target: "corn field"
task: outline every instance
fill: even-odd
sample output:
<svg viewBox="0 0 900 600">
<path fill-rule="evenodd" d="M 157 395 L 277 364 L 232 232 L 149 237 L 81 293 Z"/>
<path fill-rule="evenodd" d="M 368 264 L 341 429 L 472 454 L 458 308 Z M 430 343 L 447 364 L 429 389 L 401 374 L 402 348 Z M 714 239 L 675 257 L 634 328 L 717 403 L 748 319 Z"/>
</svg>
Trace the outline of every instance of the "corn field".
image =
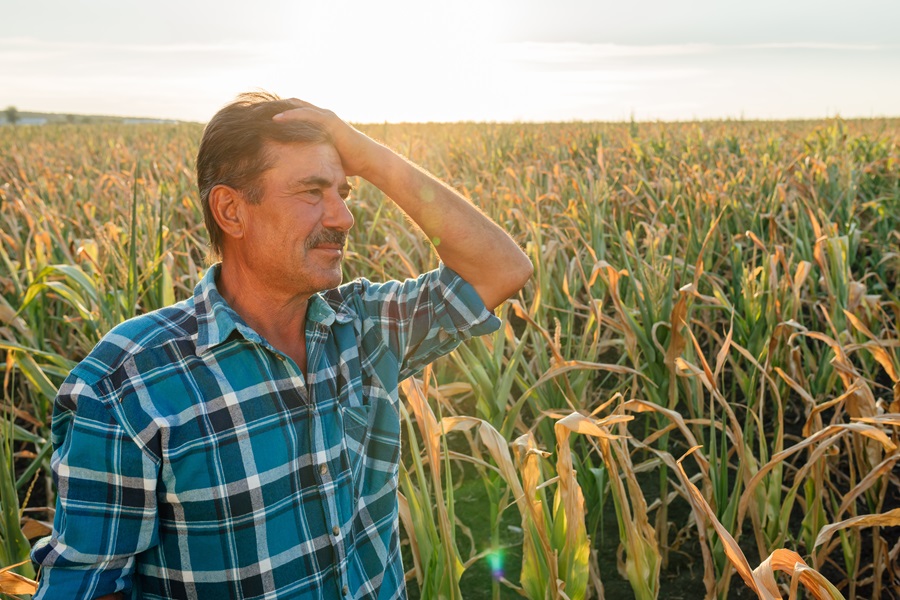
<svg viewBox="0 0 900 600">
<path fill-rule="evenodd" d="M 515 236 L 533 261 L 536 274 L 522 292 L 498 309 L 504 325 L 495 335 L 471 341 L 403 385 L 404 457 L 400 472 L 400 513 L 410 597 L 428 598 L 829 598 L 900 599 L 900 301 L 900 120 L 776 122 L 380 125 L 361 128 L 452 184 Z M 116 323 L 188 297 L 205 268 L 206 237 L 192 168 L 201 125 L 93 125 L 0 127 L 0 342 L 4 392 L 0 428 L 0 596 L 28 597 L 36 574 L 28 558 L 31 541 L 48 533 L 56 500 L 50 470 L 49 425 L 56 388 L 75 363 Z M 349 205 L 356 219 L 344 265 L 345 278 L 407 278 L 437 265 L 431 246 L 378 190 L 360 181 Z"/>
</svg>

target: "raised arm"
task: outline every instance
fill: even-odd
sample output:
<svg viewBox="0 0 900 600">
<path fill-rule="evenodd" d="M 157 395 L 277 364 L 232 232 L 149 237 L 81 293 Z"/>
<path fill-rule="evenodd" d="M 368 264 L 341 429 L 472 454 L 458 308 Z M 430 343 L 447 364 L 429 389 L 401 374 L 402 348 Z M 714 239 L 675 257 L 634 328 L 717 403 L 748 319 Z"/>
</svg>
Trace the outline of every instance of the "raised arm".
<svg viewBox="0 0 900 600">
<path fill-rule="evenodd" d="M 529 259 L 508 234 L 457 192 L 414 164 L 345 123 L 332 112 L 299 100 L 292 100 L 299 108 L 276 115 L 275 120 L 301 120 L 322 123 L 331 134 L 347 175 L 358 175 L 375 185 L 398 205 L 422 230 L 433 243 L 442 261 L 475 288 L 486 307 L 491 310 L 522 288 L 532 274 L 533 268 Z"/>
</svg>

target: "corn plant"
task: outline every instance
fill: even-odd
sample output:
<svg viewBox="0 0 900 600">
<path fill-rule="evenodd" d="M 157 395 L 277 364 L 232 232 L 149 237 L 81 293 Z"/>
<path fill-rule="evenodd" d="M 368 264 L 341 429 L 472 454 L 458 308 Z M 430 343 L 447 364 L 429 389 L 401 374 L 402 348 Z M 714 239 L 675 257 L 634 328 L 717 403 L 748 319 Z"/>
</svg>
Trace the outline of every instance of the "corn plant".
<svg viewBox="0 0 900 600">
<path fill-rule="evenodd" d="M 465 597 L 461 574 L 500 545 L 500 521 L 514 510 L 521 532 L 522 570 L 490 578 L 491 596 L 602 596 L 622 582 L 640 597 L 665 597 L 679 545 L 695 544 L 707 599 L 733 595 L 735 573 L 759 594 L 832 594 L 818 573 L 826 573 L 845 597 L 886 598 L 900 593 L 895 525 L 900 368 L 897 285 L 900 275 L 900 138 L 896 119 L 835 120 L 825 122 L 581 123 L 537 124 L 382 124 L 360 127 L 446 180 L 514 235 L 535 264 L 535 275 L 522 293 L 501 308 L 502 331 L 470 342 L 434 365 L 419 386 L 422 404 L 407 399 L 400 509 L 411 553 L 410 586 L 431 597 Z M 207 247 L 192 172 L 200 125 L 140 126 L 100 124 L 18 127 L 14 136 L 0 134 L 0 337 L 6 408 L 0 420 L 13 456 L 1 502 L 6 520 L 35 534 L 39 526 L 34 512 L 53 506 L 47 427 L 58 382 L 112 325 L 188 296 L 203 271 Z M 405 278 L 437 265 L 433 249 L 380 191 L 360 180 L 348 205 L 357 219 L 344 266 L 345 277 Z M 457 509 L 456 489 L 469 476 L 480 479 L 491 528 L 473 532 Z M 603 554 L 610 536 L 620 543 L 619 557 Z M 0 569 L 0 585 L 25 585 Z M 688 480 L 675 459 L 696 447 L 686 460 Z M 773 578 L 779 568 L 791 573 L 789 581 Z"/>
</svg>

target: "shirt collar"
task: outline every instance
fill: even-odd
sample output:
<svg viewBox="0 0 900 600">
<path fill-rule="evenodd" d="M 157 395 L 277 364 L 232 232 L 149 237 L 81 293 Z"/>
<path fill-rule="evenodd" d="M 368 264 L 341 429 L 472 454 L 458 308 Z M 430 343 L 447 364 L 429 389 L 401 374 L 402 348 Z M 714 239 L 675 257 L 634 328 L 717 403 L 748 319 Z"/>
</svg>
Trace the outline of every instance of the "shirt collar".
<svg viewBox="0 0 900 600">
<path fill-rule="evenodd" d="M 246 323 L 237 312 L 232 309 L 217 289 L 216 280 L 222 263 L 217 263 L 209 268 L 195 288 L 193 298 L 197 324 L 197 354 L 201 355 L 210 349 L 224 342 L 236 331 L 246 339 L 269 347 L 270 345 Z M 320 292 L 310 298 L 307 310 L 307 329 L 318 323 L 327 328 L 336 322 L 343 324 L 351 321 L 352 317 L 341 304 L 336 311 Z"/>
</svg>

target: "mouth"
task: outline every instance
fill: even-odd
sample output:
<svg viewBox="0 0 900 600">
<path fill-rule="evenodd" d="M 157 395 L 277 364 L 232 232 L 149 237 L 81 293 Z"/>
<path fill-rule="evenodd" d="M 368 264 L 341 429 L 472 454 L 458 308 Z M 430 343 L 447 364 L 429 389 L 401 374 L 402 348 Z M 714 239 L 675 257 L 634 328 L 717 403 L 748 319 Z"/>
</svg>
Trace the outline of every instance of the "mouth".
<svg viewBox="0 0 900 600">
<path fill-rule="evenodd" d="M 333 244 L 319 244 L 312 249 L 314 250 L 327 253 L 336 257 L 341 257 L 343 254 L 343 245 Z"/>
</svg>

